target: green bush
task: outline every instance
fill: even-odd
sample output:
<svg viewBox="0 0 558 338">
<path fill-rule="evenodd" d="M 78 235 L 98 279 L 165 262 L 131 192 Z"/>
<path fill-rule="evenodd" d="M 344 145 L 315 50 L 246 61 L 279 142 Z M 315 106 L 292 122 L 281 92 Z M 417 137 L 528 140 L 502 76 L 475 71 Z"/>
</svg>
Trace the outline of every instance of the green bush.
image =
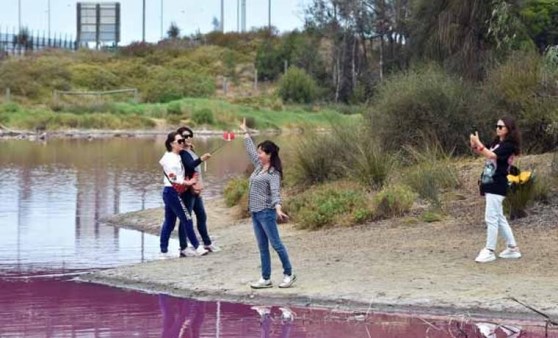
<svg viewBox="0 0 558 338">
<path fill-rule="evenodd" d="M 180 115 L 182 114 L 182 110 L 181 103 L 179 102 L 172 102 L 167 105 L 167 113 L 170 115 Z"/>
<path fill-rule="evenodd" d="M 380 192 L 375 195 L 373 200 L 375 208 L 374 213 L 375 218 L 380 219 L 384 219 L 401 216 L 410 211 L 416 197 L 415 193 L 408 187 L 404 185 L 385 186 Z"/>
<path fill-rule="evenodd" d="M 228 207 L 232 207 L 238 204 L 244 196 L 246 196 L 248 192 L 248 180 L 245 178 L 234 178 L 229 180 L 225 186 L 224 190 L 224 194 L 225 202 Z"/>
<path fill-rule="evenodd" d="M 384 151 L 378 144 L 369 138 L 364 137 L 356 139 L 348 150 L 349 159 L 346 163 L 345 168 L 354 177 L 367 187 L 374 189 L 378 189 L 382 187 L 387 180 L 390 174 L 396 165 L 396 156 L 389 152 Z"/>
<path fill-rule="evenodd" d="M 295 222 L 298 228 L 307 229 L 317 229 L 337 225 L 351 225 L 364 222 L 372 218 L 372 211 L 369 198 L 365 191 L 358 184 L 343 182 L 336 182 L 327 184 L 314 186 L 307 190 L 289 199 L 286 204 L 286 208 Z"/>
<path fill-rule="evenodd" d="M 397 150 L 404 145 L 418 145 L 424 135 L 440 141 L 443 148 L 447 151 L 455 151 L 459 153 L 464 153 L 469 151 L 467 136 L 471 126 L 478 120 L 468 111 L 468 103 L 473 99 L 470 88 L 458 79 L 448 75 L 440 68 L 433 66 L 429 66 L 395 75 L 388 79 L 379 88 L 374 101 L 367 116 L 370 129 L 379 135 L 382 145 L 390 150 Z"/>
<path fill-rule="evenodd" d="M 197 110 L 193 112 L 192 116 L 192 120 L 196 125 L 209 124 L 213 124 L 214 122 L 214 116 L 212 111 L 208 108 L 202 108 L 204 109 Z"/>
<path fill-rule="evenodd" d="M 294 153 L 293 179 L 295 184 L 304 186 L 336 180 L 347 175 L 343 161 L 340 155 L 345 153 L 345 144 L 339 139 L 327 134 L 306 133 L 295 146 Z"/>
<path fill-rule="evenodd" d="M 313 78 L 302 69 L 295 67 L 291 67 L 284 76 L 280 79 L 279 84 L 278 94 L 285 102 L 304 103 L 312 103 L 316 97 L 318 90 L 318 88 Z"/>
<path fill-rule="evenodd" d="M 460 180 L 456 169 L 452 162 L 451 154 L 445 153 L 441 146 L 436 143 L 423 142 L 425 146 L 421 149 L 414 147 L 406 147 L 406 157 L 410 166 L 404 172 L 402 181 L 420 195 L 419 196 L 431 202 L 436 207 L 441 206 L 440 193 L 442 189 L 453 189 L 460 186 Z"/>
</svg>

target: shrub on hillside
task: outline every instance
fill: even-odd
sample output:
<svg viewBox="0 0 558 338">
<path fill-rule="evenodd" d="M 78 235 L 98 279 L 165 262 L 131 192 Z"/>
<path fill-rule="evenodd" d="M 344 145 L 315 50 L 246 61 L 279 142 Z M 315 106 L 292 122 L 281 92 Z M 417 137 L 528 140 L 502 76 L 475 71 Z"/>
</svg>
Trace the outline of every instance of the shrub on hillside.
<svg viewBox="0 0 558 338">
<path fill-rule="evenodd" d="M 180 99 L 184 97 L 206 97 L 212 95 L 215 91 L 215 84 L 213 78 L 205 74 L 173 69 L 167 69 L 160 67 L 152 72 L 144 89 L 144 96 L 146 101 L 151 102 L 167 102 Z"/>
<path fill-rule="evenodd" d="M 116 89 L 120 87 L 121 79 L 101 65 L 78 64 L 70 66 L 70 70 L 72 78 L 72 84 L 82 89 L 91 91 Z"/>
<path fill-rule="evenodd" d="M 396 150 L 405 145 L 419 145 L 423 134 L 439 140 L 446 151 L 454 150 L 458 153 L 469 151 L 467 140 L 469 129 L 477 120 L 469 113 L 467 104 L 474 98 L 470 96 L 470 89 L 460 80 L 448 75 L 440 68 L 433 66 L 428 66 L 396 75 L 385 81 L 383 85 L 379 87 L 376 98 L 367 115 L 370 129 L 379 135 L 381 143 L 388 149 Z"/>
<path fill-rule="evenodd" d="M 480 113 L 482 123 L 491 127 L 484 134 L 488 140 L 494 133 L 492 126 L 494 121 L 504 115 L 510 115 L 516 118 L 519 127 L 522 133 L 523 147 L 524 152 L 540 152 L 549 151 L 558 147 L 558 139 L 550 132 L 552 124 L 558 122 L 558 102 L 555 98 L 558 93 L 558 63 L 552 58 L 541 58 L 538 54 L 518 53 L 513 55 L 503 64 L 490 71 L 488 77 L 483 86 L 482 94 L 473 109 Z"/>
<path fill-rule="evenodd" d="M 374 217 L 378 219 L 383 219 L 402 216 L 410 210 L 414 202 L 416 195 L 410 188 L 404 185 L 396 185 L 392 186 L 387 186 L 374 196 Z"/>
<path fill-rule="evenodd" d="M 366 193 L 359 185 L 352 183 L 344 183 L 337 182 L 315 186 L 289 199 L 285 205 L 290 215 L 300 229 L 317 229 L 337 225 L 350 225 L 364 222 L 372 217 L 371 205 L 369 197 Z"/>
<path fill-rule="evenodd" d="M 279 87 L 278 91 L 279 95 L 285 102 L 304 103 L 309 103 L 313 102 L 317 95 L 318 91 L 318 87 L 315 82 L 314 79 L 303 70 L 296 67 L 291 67 L 279 82 Z"/>
</svg>

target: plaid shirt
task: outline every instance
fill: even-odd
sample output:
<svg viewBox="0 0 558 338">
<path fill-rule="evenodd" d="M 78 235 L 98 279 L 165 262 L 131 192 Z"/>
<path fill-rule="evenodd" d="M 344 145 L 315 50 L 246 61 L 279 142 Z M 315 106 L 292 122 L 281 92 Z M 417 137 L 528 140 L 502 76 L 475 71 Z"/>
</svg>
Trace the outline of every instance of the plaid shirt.
<svg viewBox="0 0 558 338">
<path fill-rule="evenodd" d="M 274 209 L 276 205 L 281 204 L 280 189 L 281 178 L 279 172 L 273 168 L 267 170 L 263 170 L 263 167 L 258 157 L 256 148 L 251 138 L 247 137 L 244 140 L 245 147 L 251 161 L 255 168 L 249 179 L 249 192 L 248 205 L 249 211 L 253 213 L 266 209 Z"/>
</svg>

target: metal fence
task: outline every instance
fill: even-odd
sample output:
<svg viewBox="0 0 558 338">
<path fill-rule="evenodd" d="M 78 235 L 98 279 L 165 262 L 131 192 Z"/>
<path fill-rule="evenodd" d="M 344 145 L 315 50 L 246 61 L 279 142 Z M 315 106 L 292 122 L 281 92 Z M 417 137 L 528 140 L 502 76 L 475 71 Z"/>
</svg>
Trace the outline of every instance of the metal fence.
<svg viewBox="0 0 558 338">
<path fill-rule="evenodd" d="M 78 43 L 70 37 L 59 35 L 60 36 L 47 37 L 45 33 L 41 34 L 24 29 L 19 32 L 14 29 L 10 33 L 9 30 L 3 31 L 0 27 L 0 57 L 12 55 L 24 55 L 30 53 L 52 48 L 56 49 L 75 50 L 78 48 Z"/>
</svg>

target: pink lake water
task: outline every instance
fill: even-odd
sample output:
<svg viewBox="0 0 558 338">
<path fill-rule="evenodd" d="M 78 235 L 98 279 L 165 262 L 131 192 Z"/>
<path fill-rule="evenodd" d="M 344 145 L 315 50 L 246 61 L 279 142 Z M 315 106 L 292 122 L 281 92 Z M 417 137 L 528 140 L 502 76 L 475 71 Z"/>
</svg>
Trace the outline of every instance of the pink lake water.
<svg viewBox="0 0 558 338">
<path fill-rule="evenodd" d="M 291 308 L 292 320 L 284 320 L 280 307 L 271 307 L 268 315 L 262 316 L 248 305 L 190 300 L 71 281 L 72 277 L 82 272 L 144 262 L 155 258 L 158 253 L 158 236 L 102 225 L 101 219 L 112 214 L 163 206 L 160 195 L 162 180 L 157 162 L 163 152 L 162 139 L 150 138 L 119 139 L 96 140 L 54 140 L 44 143 L 16 140 L 0 141 L 0 337 L 282 337 L 483 337 L 483 331 L 493 333 L 491 338 L 508 337 L 545 337 L 543 322 L 512 322 L 494 319 L 483 321 L 453 316 L 431 318 L 417 315 L 355 314 L 305 308 Z M 208 199 L 217 195 L 227 177 L 242 172 L 248 163 L 239 141 L 230 145 L 210 162 L 205 175 Z M 220 140 L 197 141 L 200 153 L 215 148 Z M 279 139 L 283 150 L 289 150 L 289 139 Z M 549 337 L 558 337 L 557 331 L 549 331 Z M 173 239 L 169 248 L 179 248 Z"/>
</svg>

